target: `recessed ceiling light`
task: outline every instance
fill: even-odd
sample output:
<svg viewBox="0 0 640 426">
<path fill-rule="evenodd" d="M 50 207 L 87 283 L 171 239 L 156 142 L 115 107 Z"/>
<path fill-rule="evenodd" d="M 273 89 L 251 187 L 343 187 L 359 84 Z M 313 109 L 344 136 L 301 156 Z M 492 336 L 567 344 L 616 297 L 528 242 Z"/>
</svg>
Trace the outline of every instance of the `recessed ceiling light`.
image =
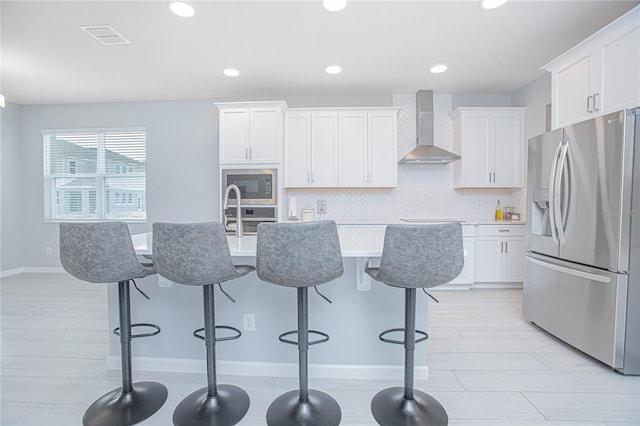
<svg viewBox="0 0 640 426">
<path fill-rule="evenodd" d="M 437 74 L 445 72 L 448 68 L 446 64 L 439 64 L 432 66 L 430 70 L 432 73 Z"/>
<path fill-rule="evenodd" d="M 194 16 L 195 12 L 194 8 L 191 4 L 186 1 L 182 0 L 173 0 L 169 2 L 169 7 L 172 12 L 177 15 L 181 17 L 190 17 Z"/>
<path fill-rule="evenodd" d="M 329 74 L 339 74 L 342 70 L 342 68 L 340 66 L 336 65 L 330 65 L 325 68 L 325 72 Z"/>
<path fill-rule="evenodd" d="M 240 75 L 239 70 L 238 70 L 234 68 L 227 68 L 223 70 L 224 75 L 231 77 L 235 77 Z"/>
<path fill-rule="evenodd" d="M 347 3 L 347 0 L 323 0 L 323 6 L 326 10 L 331 11 L 339 11 L 345 8 Z"/>
<path fill-rule="evenodd" d="M 482 3 L 482 7 L 485 9 L 494 9 L 499 7 L 505 4 L 508 0 L 483 0 Z"/>
</svg>

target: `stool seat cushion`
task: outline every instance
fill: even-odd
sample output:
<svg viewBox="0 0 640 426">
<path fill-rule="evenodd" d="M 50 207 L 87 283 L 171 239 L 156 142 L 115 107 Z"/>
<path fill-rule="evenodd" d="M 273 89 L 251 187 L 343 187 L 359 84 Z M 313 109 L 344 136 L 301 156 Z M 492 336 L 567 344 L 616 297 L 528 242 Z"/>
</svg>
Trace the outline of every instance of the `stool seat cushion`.
<svg viewBox="0 0 640 426">
<path fill-rule="evenodd" d="M 343 275 L 343 263 L 337 227 L 334 221 L 320 221 L 318 222 L 290 223 L 262 223 L 258 224 L 256 262 L 257 275 L 260 279 L 267 282 L 288 287 L 310 287 L 329 282 Z"/>
<path fill-rule="evenodd" d="M 131 279 L 140 278 L 157 273 L 152 264 L 141 264 L 137 259 L 127 224 L 122 222 L 101 222 L 97 223 L 60 223 L 60 257 L 63 268 L 74 277 L 91 283 L 107 283 L 125 281 Z"/>
<path fill-rule="evenodd" d="M 153 227 L 153 262 L 159 274 L 172 281 L 180 284 L 200 286 L 220 283 L 241 277 L 256 269 L 252 265 L 234 265 L 231 257 L 226 235 L 222 223 L 218 222 L 186 223 L 170 223 L 154 222 Z"/>
<path fill-rule="evenodd" d="M 365 272 L 376 280 L 392 286 L 407 288 L 428 288 L 448 283 L 461 273 L 464 263 L 462 228 L 459 222 L 439 225 L 388 225 L 386 229 L 382 256 L 379 268 L 366 268 Z"/>
</svg>

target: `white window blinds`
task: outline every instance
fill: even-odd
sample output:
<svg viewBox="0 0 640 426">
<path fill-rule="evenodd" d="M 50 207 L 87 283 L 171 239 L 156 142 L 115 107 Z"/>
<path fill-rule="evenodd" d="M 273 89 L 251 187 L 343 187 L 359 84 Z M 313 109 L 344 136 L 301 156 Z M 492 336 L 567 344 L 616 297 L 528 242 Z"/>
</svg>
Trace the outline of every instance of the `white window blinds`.
<svg viewBox="0 0 640 426">
<path fill-rule="evenodd" d="M 93 220 L 101 220 L 146 221 L 146 130 L 138 127 L 133 129 L 85 130 L 43 130 L 44 221 Z"/>
</svg>

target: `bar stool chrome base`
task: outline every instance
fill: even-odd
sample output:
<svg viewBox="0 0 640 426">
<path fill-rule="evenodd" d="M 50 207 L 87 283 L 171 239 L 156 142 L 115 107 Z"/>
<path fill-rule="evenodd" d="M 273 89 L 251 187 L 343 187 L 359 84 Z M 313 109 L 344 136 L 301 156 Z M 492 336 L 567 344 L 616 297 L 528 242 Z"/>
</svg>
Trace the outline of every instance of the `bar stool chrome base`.
<svg viewBox="0 0 640 426">
<path fill-rule="evenodd" d="M 121 387 L 107 393 L 94 402 L 85 412 L 83 419 L 83 426 L 95 426 L 132 425 L 141 422 L 150 417 L 161 408 L 167 399 L 168 393 L 167 389 L 164 385 L 154 382 L 138 382 L 133 384 L 131 392 L 123 393 Z"/>
<path fill-rule="evenodd" d="M 225 426 L 237 425 L 248 411 L 250 403 L 248 394 L 242 388 L 232 385 L 227 384 L 217 385 L 217 395 L 213 397 L 208 396 L 208 387 L 202 388 L 192 393 L 186 397 L 179 403 L 174 412 L 173 419 L 174 426 L 212 426 L 216 425 Z"/>
<path fill-rule="evenodd" d="M 383 426 L 411 426 L 415 425 L 444 426 L 448 425 L 448 417 L 444 408 L 437 400 L 425 393 L 415 389 L 413 391 L 413 400 L 405 399 L 405 389 L 401 387 L 394 387 L 385 389 L 377 393 L 374 397 L 371 404 L 371 411 L 376 421 Z"/>
<path fill-rule="evenodd" d="M 341 418 L 341 410 L 337 401 L 327 394 L 323 392 L 310 389 L 308 392 L 308 401 L 304 402 L 300 401 L 300 390 L 292 390 L 281 395 L 272 402 L 267 411 L 266 418 L 268 426 L 287 426 L 291 425 L 302 426 L 335 426 L 339 425 Z"/>
</svg>

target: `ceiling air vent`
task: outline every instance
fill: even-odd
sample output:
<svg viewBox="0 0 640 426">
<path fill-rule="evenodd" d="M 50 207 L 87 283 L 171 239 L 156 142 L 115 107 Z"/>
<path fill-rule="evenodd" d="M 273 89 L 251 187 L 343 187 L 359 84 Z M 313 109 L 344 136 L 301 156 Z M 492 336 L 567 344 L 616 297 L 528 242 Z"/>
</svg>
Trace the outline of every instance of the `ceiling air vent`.
<svg viewBox="0 0 640 426">
<path fill-rule="evenodd" d="M 104 45 L 110 45 L 127 44 L 132 43 L 109 25 L 100 25 L 98 26 L 81 26 L 80 28 L 99 41 Z"/>
</svg>

